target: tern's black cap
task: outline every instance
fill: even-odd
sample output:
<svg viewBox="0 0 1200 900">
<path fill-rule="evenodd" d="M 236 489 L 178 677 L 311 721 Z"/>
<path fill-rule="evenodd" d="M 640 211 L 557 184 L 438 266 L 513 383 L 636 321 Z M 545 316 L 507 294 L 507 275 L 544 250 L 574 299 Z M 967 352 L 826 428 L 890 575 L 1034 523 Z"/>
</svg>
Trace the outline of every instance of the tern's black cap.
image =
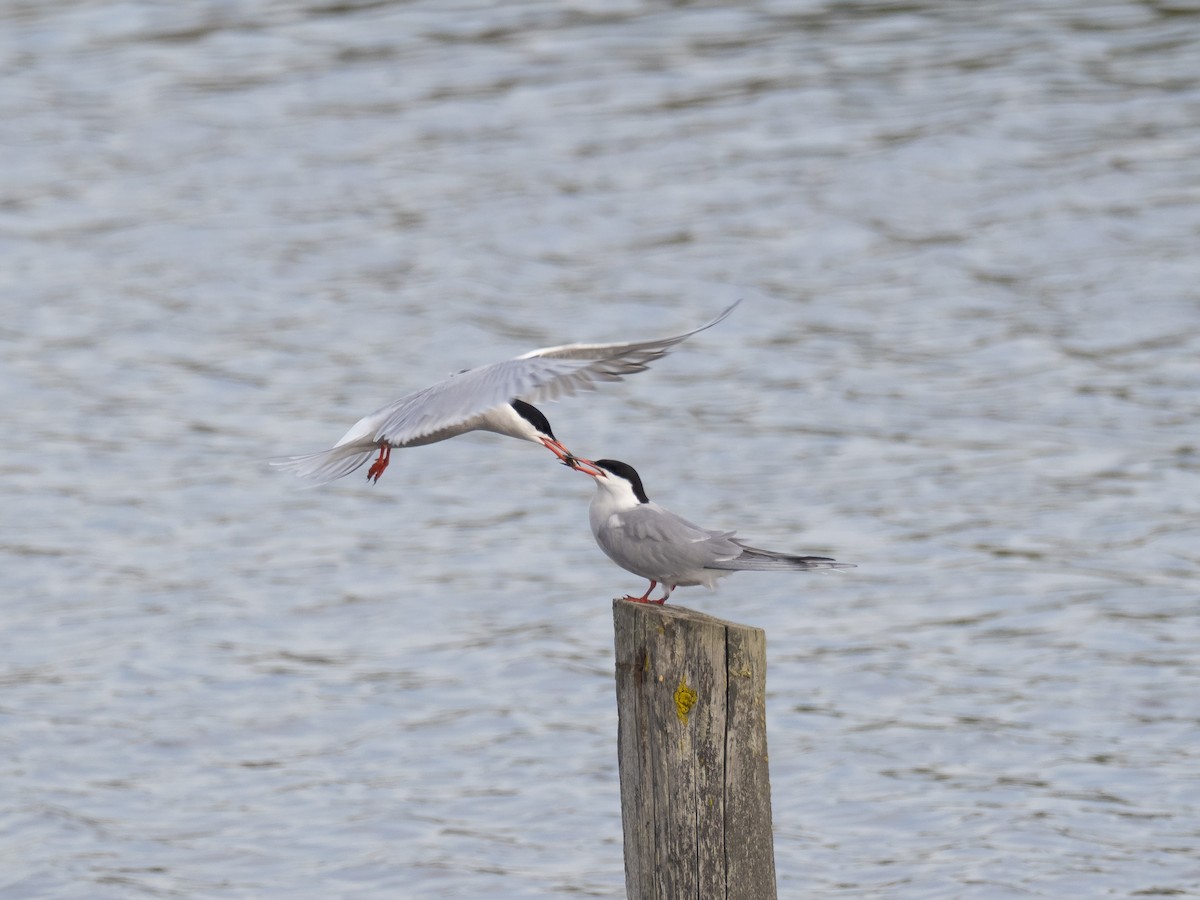
<svg viewBox="0 0 1200 900">
<path fill-rule="evenodd" d="M 639 475 L 633 467 L 621 461 L 602 459 L 593 461 L 594 465 L 629 481 L 632 485 L 635 495 L 640 502 L 645 503 L 649 502 Z"/>
<path fill-rule="evenodd" d="M 541 433 L 556 440 L 546 416 L 534 406 L 524 401 L 514 398 L 510 403 L 517 413 Z"/>
</svg>

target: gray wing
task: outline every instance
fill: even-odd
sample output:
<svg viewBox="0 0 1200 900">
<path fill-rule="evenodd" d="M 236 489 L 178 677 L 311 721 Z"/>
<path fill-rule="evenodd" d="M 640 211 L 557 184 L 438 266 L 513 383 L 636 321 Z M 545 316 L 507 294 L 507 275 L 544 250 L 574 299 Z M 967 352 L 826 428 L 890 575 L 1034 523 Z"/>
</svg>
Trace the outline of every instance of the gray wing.
<svg viewBox="0 0 1200 900">
<path fill-rule="evenodd" d="M 536 401 L 593 389 L 598 382 L 617 381 L 630 371 L 641 371 L 645 366 L 630 370 L 619 361 L 540 358 L 518 358 L 473 369 L 457 374 L 388 405 L 362 420 L 363 429 L 374 432 L 368 438 L 373 441 L 385 440 L 400 444 L 446 430 L 452 430 L 486 411 L 518 398 Z"/>
<path fill-rule="evenodd" d="M 403 443 L 453 428 L 478 415 L 515 398 L 536 402 L 593 389 L 600 383 L 622 380 L 625 375 L 641 372 L 683 340 L 722 321 L 741 303 L 740 299 L 711 322 L 684 334 L 656 340 L 630 343 L 566 345 L 532 351 L 517 358 L 464 371 L 398 400 L 364 418 L 343 441 L 356 431 L 355 439 Z"/>
<path fill-rule="evenodd" d="M 743 551 L 732 539 L 732 533 L 707 530 L 654 503 L 648 503 L 618 514 L 620 528 L 604 528 L 597 536 L 598 543 L 614 561 L 633 572 L 655 580 L 692 573 L 736 557 Z"/>
<path fill-rule="evenodd" d="M 708 329 L 723 321 L 741 302 L 740 298 L 711 321 L 695 329 L 679 335 L 652 340 L 636 342 L 596 344 L 572 344 L 538 349 L 523 355 L 517 359 L 546 358 L 584 360 L 619 365 L 623 367 L 622 375 L 644 370 L 648 364 L 664 356 L 673 347 L 691 336 Z"/>
</svg>

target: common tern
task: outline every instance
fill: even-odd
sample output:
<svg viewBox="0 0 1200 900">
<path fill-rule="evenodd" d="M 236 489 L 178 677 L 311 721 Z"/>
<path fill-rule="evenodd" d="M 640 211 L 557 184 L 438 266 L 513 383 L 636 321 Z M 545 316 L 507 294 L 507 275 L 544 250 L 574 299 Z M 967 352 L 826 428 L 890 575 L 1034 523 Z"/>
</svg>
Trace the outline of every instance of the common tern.
<svg viewBox="0 0 1200 900">
<path fill-rule="evenodd" d="M 647 591 L 640 597 L 626 595 L 623 599 L 636 602 L 664 604 L 676 587 L 702 585 L 714 589 L 717 579 L 738 571 L 831 569 L 855 567 L 824 557 L 795 555 L 752 547 L 735 538 L 733 532 L 704 529 L 650 500 L 634 467 L 616 460 L 587 460 L 570 456 L 561 462 L 594 478 L 597 488 L 589 507 L 591 530 L 602 551 L 617 565 L 650 581 Z M 662 598 L 649 599 L 656 585 L 662 585 Z"/>
<path fill-rule="evenodd" d="M 531 403 L 595 388 L 599 382 L 620 381 L 626 375 L 641 372 L 682 341 L 721 322 L 740 304 L 738 300 L 710 322 L 680 335 L 644 341 L 596 344 L 572 344 L 538 349 L 509 360 L 462 371 L 421 390 L 409 394 L 360 419 L 332 448 L 315 453 L 272 460 L 271 465 L 322 485 L 359 469 L 375 453 L 379 453 L 366 474 L 369 481 L 377 482 L 389 464 L 392 449 L 430 444 L 473 431 L 488 431 L 544 445 L 562 461 L 573 457 L 555 437 L 546 416 Z"/>
</svg>

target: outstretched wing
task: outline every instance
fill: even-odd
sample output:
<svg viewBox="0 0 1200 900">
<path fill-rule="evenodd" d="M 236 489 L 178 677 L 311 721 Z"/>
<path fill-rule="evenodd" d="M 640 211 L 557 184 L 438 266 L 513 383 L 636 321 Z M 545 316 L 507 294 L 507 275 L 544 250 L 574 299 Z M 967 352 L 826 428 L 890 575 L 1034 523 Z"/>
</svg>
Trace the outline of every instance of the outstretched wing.
<svg viewBox="0 0 1200 900">
<path fill-rule="evenodd" d="M 679 335 L 649 341 L 597 344 L 573 344 L 538 349 L 523 355 L 517 359 L 546 358 L 580 360 L 624 366 L 623 375 L 644 370 L 648 365 L 665 355 L 676 345 L 689 337 L 714 326 L 727 318 L 740 303 L 740 298 L 711 321 L 695 329 Z M 548 396 L 540 399 L 553 399 Z"/>
<path fill-rule="evenodd" d="M 536 350 L 513 359 L 467 370 L 392 403 L 361 420 L 339 443 L 386 440 L 398 445 L 445 431 L 450 432 L 488 410 L 516 398 L 537 402 L 594 389 L 599 383 L 616 381 L 645 369 L 679 343 L 725 319 L 741 301 L 739 300 L 710 322 L 684 334 L 649 341 L 603 344 L 574 344 Z"/>
</svg>

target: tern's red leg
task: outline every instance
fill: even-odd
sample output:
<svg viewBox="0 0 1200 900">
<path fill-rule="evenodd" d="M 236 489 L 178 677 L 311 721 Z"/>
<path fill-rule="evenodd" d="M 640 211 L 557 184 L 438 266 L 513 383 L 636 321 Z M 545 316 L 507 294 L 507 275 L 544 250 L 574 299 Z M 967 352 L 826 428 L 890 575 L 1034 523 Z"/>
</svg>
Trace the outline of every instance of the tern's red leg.
<svg viewBox="0 0 1200 900">
<path fill-rule="evenodd" d="M 380 442 L 379 449 L 379 455 L 368 470 L 367 477 L 368 481 L 378 482 L 379 478 L 389 465 L 391 448 L 387 442 Z"/>
<path fill-rule="evenodd" d="M 656 586 L 657 582 L 651 580 L 650 585 L 644 595 L 640 597 L 635 597 L 631 595 L 626 595 L 623 599 L 627 601 L 643 603 L 660 603 L 664 601 L 649 600 L 649 596 Z"/>
</svg>

